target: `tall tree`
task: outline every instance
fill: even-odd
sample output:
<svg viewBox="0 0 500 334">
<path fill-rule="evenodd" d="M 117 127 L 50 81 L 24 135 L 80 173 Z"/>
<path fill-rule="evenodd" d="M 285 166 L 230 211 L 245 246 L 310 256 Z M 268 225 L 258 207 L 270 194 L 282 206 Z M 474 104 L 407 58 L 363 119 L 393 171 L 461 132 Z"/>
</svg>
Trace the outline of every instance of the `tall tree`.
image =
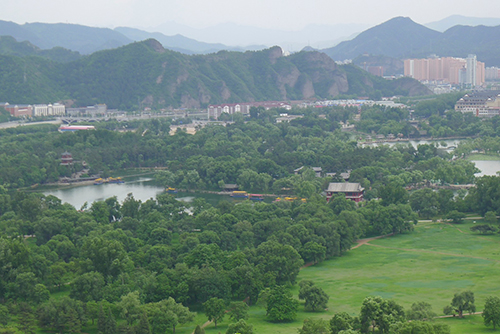
<svg viewBox="0 0 500 334">
<path fill-rule="evenodd" d="M 318 311 L 326 309 L 329 297 L 321 288 L 317 286 L 311 281 L 300 281 L 299 299 L 305 300 L 305 311 Z"/>
<path fill-rule="evenodd" d="M 8 308 L 4 305 L 0 305 L 0 325 L 5 326 L 9 323 L 11 318 L 10 315 Z"/>
<path fill-rule="evenodd" d="M 95 319 L 99 318 L 98 317 L 100 308 L 98 303 L 94 301 L 90 301 L 86 303 L 85 308 L 86 313 L 87 317 L 91 319 L 92 323 L 93 326 L 95 322 Z"/>
<path fill-rule="evenodd" d="M 256 259 L 257 267 L 263 271 L 261 272 L 272 272 L 276 274 L 276 283 L 279 284 L 294 283 L 301 267 L 304 263 L 299 254 L 292 246 L 287 245 L 283 245 L 275 241 L 268 241 L 259 245 L 256 251 L 257 255 Z"/>
<path fill-rule="evenodd" d="M 408 320 L 429 320 L 433 319 L 436 315 L 432 310 L 432 305 L 428 303 L 423 301 L 419 301 L 412 304 L 411 309 L 407 311 L 407 316 Z"/>
<path fill-rule="evenodd" d="M 106 316 L 103 308 L 102 301 L 99 306 L 99 311 L 97 323 L 97 327 L 98 333 L 104 333 L 106 324 Z"/>
<path fill-rule="evenodd" d="M 482 316 L 483 316 L 485 325 L 488 326 L 493 326 L 493 329 L 497 329 L 495 328 L 500 325 L 500 298 L 491 296 L 487 297 L 485 305 Z"/>
<path fill-rule="evenodd" d="M 70 287 L 71 288 L 70 297 L 84 302 L 92 301 L 99 301 L 102 299 L 105 282 L 102 274 L 98 272 L 89 272 L 78 276 L 72 283 Z"/>
<path fill-rule="evenodd" d="M 247 303 L 243 301 L 239 302 L 231 303 L 229 313 L 230 318 L 235 321 L 238 321 L 242 319 L 244 320 L 248 319 L 248 310 L 249 308 Z"/>
<path fill-rule="evenodd" d="M 116 334 L 117 332 L 117 324 L 116 320 L 113 315 L 110 308 L 109 310 L 108 308 L 108 314 L 106 318 L 104 329 L 104 334 Z"/>
<path fill-rule="evenodd" d="M 190 312 L 188 308 L 177 302 L 171 297 L 156 303 L 151 303 L 147 305 L 149 319 L 150 319 L 151 328 L 154 333 L 163 333 L 170 328 L 174 334 L 177 324 L 183 324 L 193 320 L 195 315 L 194 313 Z"/>
<path fill-rule="evenodd" d="M 397 322 L 401 322 L 405 320 L 404 309 L 398 304 L 392 300 L 383 299 L 382 297 L 377 296 L 375 297 L 366 297 L 363 302 L 361 309 L 360 315 L 361 331 L 366 334 L 371 326 L 375 331 L 376 327 L 381 333 L 388 333 L 390 325 Z"/>
<path fill-rule="evenodd" d="M 135 320 L 135 319 L 139 317 L 140 311 L 140 305 L 141 305 L 139 297 L 139 291 L 129 292 L 127 295 L 122 296 L 120 301 L 117 305 L 121 312 L 121 317 L 126 319 L 128 325 L 131 326 Z"/>
<path fill-rule="evenodd" d="M 425 188 L 414 191 L 410 196 L 410 203 L 413 210 L 418 213 L 422 217 L 427 219 L 435 216 L 438 212 L 439 203 L 437 195 L 431 188 Z"/>
<path fill-rule="evenodd" d="M 233 323 L 229 325 L 227 331 L 226 329 L 226 334 L 253 334 L 253 327 L 251 324 L 247 324 L 244 319 L 240 319 L 237 323 Z"/>
<path fill-rule="evenodd" d="M 135 329 L 135 333 L 138 334 L 151 334 L 150 326 L 148 318 L 146 313 L 144 312 L 143 312 L 140 317 L 139 322 Z"/>
<path fill-rule="evenodd" d="M 303 323 L 303 327 L 298 329 L 299 334 L 329 334 L 330 330 L 328 322 L 322 319 L 316 319 L 306 318 Z"/>
<path fill-rule="evenodd" d="M 291 293 L 287 290 L 285 286 L 276 286 L 270 290 L 269 294 L 267 297 L 266 313 L 269 320 L 274 322 L 278 322 L 293 321 L 296 317 L 298 309 L 299 302 L 293 298 Z"/>
<path fill-rule="evenodd" d="M 38 316 L 40 327 L 53 328 L 60 332 L 79 332 L 86 321 L 85 313 L 81 302 L 67 297 L 68 296 L 58 299 L 51 299 L 47 302 L 41 305 L 38 309 Z"/>
<path fill-rule="evenodd" d="M 463 312 L 467 312 L 471 313 L 475 312 L 476 308 L 474 302 L 475 302 L 474 293 L 471 290 L 465 291 L 459 293 L 455 293 L 453 298 L 451 304 L 444 308 L 444 314 L 450 314 L 457 313 L 460 318 L 464 317 L 463 316 Z"/>
<path fill-rule="evenodd" d="M 23 302 L 18 305 L 18 315 L 17 313 L 18 326 L 22 333 L 31 334 L 36 334 L 36 323 L 34 313 L 32 307 L 26 303 Z"/>
<path fill-rule="evenodd" d="M 217 326 L 217 322 L 219 322 L 223 320 L 226 311 L 225 307 L 225 303 L 223 299 L 220 299 L 215 297 L 210 299 L 204 303 L 203 304 L 205 311 L 205 313 L 209 321 L 213 321 L 215 325 L 216 328 Z"/>
<path fill-rule="evenodd" d="M 331 331 L 332 334 L 337 334 L 342 331 L 350 330 L 354 328 L 355 319 L 346 312 L 341 312 L 335 314 L 330 321 L 330 325 Z"/>
</svg>

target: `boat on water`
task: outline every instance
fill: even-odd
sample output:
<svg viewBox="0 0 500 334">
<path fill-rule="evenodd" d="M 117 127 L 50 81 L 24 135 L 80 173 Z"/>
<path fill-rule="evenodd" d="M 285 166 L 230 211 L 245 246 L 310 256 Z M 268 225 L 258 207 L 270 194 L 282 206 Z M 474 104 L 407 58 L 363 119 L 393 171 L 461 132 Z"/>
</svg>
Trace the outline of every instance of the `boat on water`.
<svg viewBox="0 0 500 334">
<path fill-rule="evenodd" d="M 166 190 L 167 193 L 177 193 L 177 192 L 176 188 L 171 187 L 167 187 Z"/>
<path fill-rule="evenodd" d="M 124 183 L 124 182 L 121 177 L 113 178 L 115 177 L 110 177 L 105 179 L 101 178 L 98 178 L 94 180 L 94 185 L 100 185 L 106 183 Z"/>
<path fill-rule="evenodd" d="M 231 197 L 236 198 L 248 198 L 248 193 L 245 191 L 234 191 L 231 193 Z"/>
<path fill-rule="evenodd" d="M 262 194 L 250 194 L 249 197 L 250 200 L 257 201 L 263 201 L 264 197 Z"/>
<path fill-rule="evenodd" d="M 108 183 L 124 183 L 124 182 L 121 177 L 113 178 L 114 177 L 109 177 L 108 179 Z"/>
<path fill-rule="evenodd" d="M 278 197 L 272 202 L 279 202 L 284 200 L 285 201 L 289 202 L 293 202 L 299 199 L 298 197 L 288 197 L 280 198 L 282 197 Z M 300 200 L 301 201 L 305 203 L 307 202 L 307 199 L 305 198 L 300 198 Z"/>
</svg>

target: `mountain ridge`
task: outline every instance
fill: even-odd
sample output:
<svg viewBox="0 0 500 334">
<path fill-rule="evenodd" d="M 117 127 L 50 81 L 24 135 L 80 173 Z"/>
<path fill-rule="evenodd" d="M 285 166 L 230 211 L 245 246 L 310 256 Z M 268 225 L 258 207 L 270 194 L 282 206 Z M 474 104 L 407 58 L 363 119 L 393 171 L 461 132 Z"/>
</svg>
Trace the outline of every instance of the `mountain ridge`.
<svg viewBox="0 0 500 334">
<path fill-rule="evenodd" d="M 138 29 L 126 27 L 116 27 L 114 30 L 122 34 L 133 41 L 140 41 L 153 38 L 160 42 L 165 48 L 175 51 L 187 54 L 204 54 L 217 52 L 222 50 L 235 51 L 260 50 L 266 48 L 264 45 L 259 45 L 244 47 L 239 47 L 229 46 L 219 43 L 206 43 L 178 34 L 172 36 L 168 36 L 160 32 L 149 32 Z"/>
<path fill-rule="evenodd" d="M 6 21 L 0 21 L 0 35 L 6 35 L 14 37 L 18 42 L 28 41 L 41 49 L 50 49 L 56 47 L 61 47 L 84 54 L 88 54 L 105 49 L 119 47 L 130 43 L 133 41 L 109 28 L 99 28 L 75 24 L 59 23 L 50 24 L 46 23 L 26 23 L 22 25 Z"/>
<path fill-rule="evenodd" d="M 386 56 L 398 59 L 409 58 L 424 58 L 434 54 L 439 56 L 458 57 L 466 58 L 468 54 L 476 54 L 479 60 L 485 62 L 487 66 L 500 66 L 500 26 L 468 26 L 458 25 L 450 28 L 443 32 L 432 30 L 413 21 L 409 18 L 397 17 L 360 33 L 357 37 L 349 41 L 345 41 L 334 47 L 321 50 L 336 60 L 355 59 L 365 54 L 376 56 Z"/>
<path fill-rule="evenodd" d="M 333 98 L 342 94 L 358 96 L 429 94 L 429 90 L 413 79 L 388 81 L 371 75 L 353 66 L 347 67 L 339 66 L 326 54 L 318 52 L 299 52 L 286 57 L 279 46 L 259 51 L 236 52 L 222 51 L 213 54 L 189 56 L 163 48 L 160 42 L 151 39 L 141 42 L 135 42 L 116 49 L 99 51 L 69 63 L 57 63 L 37 58 L 21 58 L 13 56 L 0 56 L 0 63 L 5 65 L 2 70 L 10 73 L 8 78 L 0 77 L 0 95 L 12 103 L 40 103 L 50 101 L 73 100 L 75 105 L 91 105 L 97 103 L 105 103 L 111 108 L 134 110 L 140 105 L 159 109 L 171 107 L 201 108 L 210 104 L 275 100 L 296 100 Z M 30 85 L 25 84 L 26 77 Z"/>
<path fill-rule="evenodd" d="M 458 25 L 475 26 L 481 25 L 488 26 L 495 26 L 500 25 L 500 18 L 496 18 L 490 17 L 486 18 L 476 17 L 472 17 L 460 15 L 451 15 L 441 20 L 428 23 L 424 24 L 428 28 L 438 31 L 443 32 L 454 26 Z"/>
<path fill-rule="evenodd" d="M 61 47 L 56 47 L 49 49 L 42 50 L 28 41 L 19 42 L 15 40 L 12 36 L 0 36 L 0 54 L 6 55 L 10 55 L 22 57 L 27 56 L 37 56 L 49 59 L 58 62 L 68 62 L 73 61 L 81 57 L 81 56 L 78 52 L 65 49 Z"/>
<path fill-rule="evenodd" d="M 325 49 L 321 50 L 330 56 L 335 60 L 353 59 L 360 55 L 366 53 L 378 55 L 380 54 L 396 58 L 402 57 L 403 55 L 411 53 L 414 49 L 420 49 L 426 45 L 428 41 L 436 39 L 440 33 L 416 23 L 407 17 L 396 17 L 383 23 L 364 31 L 351 40 L 342 42 L 338 45 L 332 48 Z M 412 35 L 411 39 L 405 37 Z"/>
</svg>

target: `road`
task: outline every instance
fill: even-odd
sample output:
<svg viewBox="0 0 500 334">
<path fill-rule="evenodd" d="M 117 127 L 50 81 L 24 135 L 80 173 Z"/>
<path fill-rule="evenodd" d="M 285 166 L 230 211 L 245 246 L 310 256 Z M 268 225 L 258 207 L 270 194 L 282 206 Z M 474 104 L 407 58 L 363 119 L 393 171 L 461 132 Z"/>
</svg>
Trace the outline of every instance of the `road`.
<svg viewBox="0 0 500 334">
<path fill-rule="evenodd" d="M 21 126 L 39 125 L 42 124 L 53 124 L 57 125 L 61 124 L 61 120 L 55 120 L 53 121 L 31 122 L 23 122 L 17 121 L 2 123 L 0 123 L 0 129 L 13 128 Z"/>
</svg>

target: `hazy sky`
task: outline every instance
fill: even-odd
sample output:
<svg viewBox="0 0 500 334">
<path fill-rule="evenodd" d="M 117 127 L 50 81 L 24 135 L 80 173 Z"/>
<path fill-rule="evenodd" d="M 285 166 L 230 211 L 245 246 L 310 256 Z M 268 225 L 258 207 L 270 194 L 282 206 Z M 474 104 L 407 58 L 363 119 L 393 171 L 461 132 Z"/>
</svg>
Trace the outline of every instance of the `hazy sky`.
<svg viewBox="0 0 500 334">
<path fill-rule="evenodd" d="M 244 0 L 68 0 L 0 0 L 0 19 L 18 23 L 33 22 L 54 23 L 58 22 L 71 23 L 102 27 L 126 26 L 147 28 L 156 26 L 169 21 L 173 21 L 194 27 L 203 27 L 219 23 L 232 22 L 266 28 L 272 28 L 284 30 L 298 30 L 309 24 L 365 23 L 378 24 L 396 16 L 408 16 L 418 23 L 426 23 L 439 20 L 448 16 L 456 14 L 467 16 L 484 17 L 500 17 L 500 1 L 496 0 L 459 1 L 453 0 Z"/>
</svg>

